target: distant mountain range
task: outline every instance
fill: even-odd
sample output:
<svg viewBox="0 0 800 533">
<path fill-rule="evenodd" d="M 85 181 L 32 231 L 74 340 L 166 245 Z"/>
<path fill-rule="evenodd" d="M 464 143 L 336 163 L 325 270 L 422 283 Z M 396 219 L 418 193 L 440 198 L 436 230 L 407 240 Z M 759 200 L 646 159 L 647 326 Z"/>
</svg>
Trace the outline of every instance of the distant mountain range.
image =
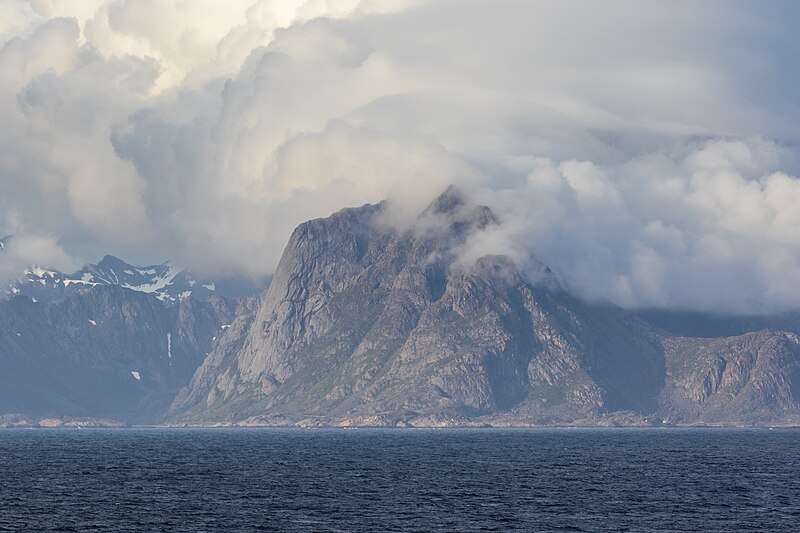
<svg viewBox="0 0 800 533">
<path fill-rule="evenodd" d="M 188 270 L 179 268 L 171 262 L 141 267 L 129 264 L 113 256 L 107 255 L 98 264 L 87 264 L 78 271 L 68 274 L 56 270 L 33 266 L 26 269 L 20 278 L 9 286 L 8 293 L 28 296 L 37 300 L 50 300 L 61 296 L 70 287 L 117 286 L 131 290 L 155 295 L 160 301 L 173 303 L 190 296 L 201 299 L 205 299 L 215 294 L 233 298 L 254 293 L 264 286 L 250 280 L 227 277 L 214 280 L 199 278 Z"/>
<path fill-rule="evenodd" d="M 251 295 L 262 291 L 266 284 L 237 278 L 202 279 L 170 262 L 149 266 L 134 266 L 112 256 L 106 256 L 98 264 L 89 264 L 71 274 L 36 266 L 28 267 L 0 299 L 0 424 L 30 424 L 31 417 L 91 423 L 96 420 L 150 423 L 163 419 L 166 408 L 180 389 L 186 385 L 211 347 L 214 338 L 222 333 L 236 315 L 255 301 Z M 0 254 L 9 238 L 3 238 Z"/>
<path fill-rule="evenodd" d="M 535 280 L 524 278 L 510 257 L 488 255 L 467 263 L 460 252 L 467 240 L 499 223 L 489 208 L 470 204 L 458 190 L 451 187 L 421 213 L 413 227 L 400 230 L 382 223 L 386 203 L 350 209 L 300 225 L 291 237 L 269 288 L 262 295 L 233 298 L 219 295 L 219 286 L 181 274 L 168 264 L 136 268 L 110 257 L 70 275 L 31 269 L 10 299 L 0 303 L 0 414 L 9 412 L 8 424 L 33 423 L 34 417 L 93 417 L 135 422 L 200 425 L 493 426 L 710 424 L 715 425 L 800 425 L 800 316 L 760 317 L 725 317 L 665 311 L 626 311 L 610 304 L 589 304 L 570 294 L 551 270 L 532 257 L 525 270 L 538 272 Z"/>
</svg>

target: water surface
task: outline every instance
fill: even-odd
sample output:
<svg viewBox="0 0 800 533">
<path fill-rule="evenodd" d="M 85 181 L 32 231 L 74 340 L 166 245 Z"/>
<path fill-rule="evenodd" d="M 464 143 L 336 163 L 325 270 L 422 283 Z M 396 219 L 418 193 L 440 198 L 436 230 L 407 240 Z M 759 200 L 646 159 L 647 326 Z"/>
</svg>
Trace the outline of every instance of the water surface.
<svg viewBox="0 0 800 533">
<path fill-rule="evenodd" d="M 275 530 L 288 531 L 733 531 L 797 531 L 800 526 L 800 430 L 623 429 L 489 430 L 332 430 L 236 429 L 181 430 L 173 429 L 85 430 L 0 430 L 0 530 L 225 531 Z"/>
</svg>

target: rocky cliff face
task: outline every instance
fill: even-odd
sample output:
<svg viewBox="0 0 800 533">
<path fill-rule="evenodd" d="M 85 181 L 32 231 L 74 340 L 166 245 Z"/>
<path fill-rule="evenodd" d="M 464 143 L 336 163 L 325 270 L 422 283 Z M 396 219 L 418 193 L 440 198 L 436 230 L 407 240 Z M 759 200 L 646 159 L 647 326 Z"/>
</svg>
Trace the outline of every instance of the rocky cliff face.
<svg viewBox="0 0 800 533">
<path fill-rule="evenodd" d="M 791 335 L 758 334 L 772 339 L 760 349 L 742 347 L 737 339 L 707 340 L 671 336 L 635 315 L 609 305 L 588 305 L 568 295 L 543 265 L 543 278 L 537 284 L 526 283 L 509 257 L 485 256 L 470 264 L 463 262 L 458 252 L 469 238 L 498 222 L 488 208 L 468 205 L 457 191 L 450 188 L 419 216 L 413 228 L 401 231 L 382 224 L 383 205 L 369 205 L 303 224 L 293 233 L 271 285 L 257 310 L 237 318 L 172 407 L 171 420 L 182 422 L 221 422 L 280 423 L 302 419 L 349 423 L 421 425 L 477 420 L 545 424 L 611 420 L 621 417 L 640 423 L 664 419 L 677 422 L 730 422 L 784 419 L 797 410 L 796 353 Z M 744 413 L 760 411 L 758 418 L 745 418 Z"/>
<path fill-rule="evenodd" d="M 663 341 L 666 354 L 667 376 L 665 387 L 660 396 L 661 412 L 665 420 L 678 423 L 683 422 L 766 424 L 778 421 L 800 425 L 800 410 L 797 403 L 800 398 L 800 337 L 793 333 L 764 330 L 739 336 L 716 339 L 668 337 Z"/>
</svg>

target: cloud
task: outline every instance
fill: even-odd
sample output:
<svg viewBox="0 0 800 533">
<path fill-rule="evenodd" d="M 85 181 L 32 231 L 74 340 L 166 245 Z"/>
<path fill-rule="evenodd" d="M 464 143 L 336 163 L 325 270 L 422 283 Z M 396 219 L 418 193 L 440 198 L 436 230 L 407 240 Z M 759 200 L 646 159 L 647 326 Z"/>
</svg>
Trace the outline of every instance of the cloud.
<svg viewBox="0 0 800 533">
<path fill-rule="evenodd" d="M 484 190 L 483 199 L 505 216 L 497 248 L 486 253 L 506 253 L 522 258 L 530 249 L 582 295 L 594 300 L 610 300 L 626 306 L 646 306 L 732 312 L 775 312 L 797 307 L 800 295 L 793 287 L 800 263 L 798 243 L 800 179 L 773 169 L 782 167 L 782 158 L 791 156 L 785 149 L 759 138 L 744 140 L 707 141 L 674 154 L 646 154 L 617 165 L 598 165 L 586 161 L 538 159 L 532 163 L 525 185 Z"/>
<path fill-rule="evenodd" d="M 4 78 L 0 89 L 4 126 L 0 134 L 1 169 L 2 174 L 0 204 L 5 213 L 16 213 L 32 231 L 68 238 L 95 239 L 95 245 L 130 246 L 147 237 L 151 229 L 141 201 L 142 191 L 147 187 L 131 163 L 120 159 L 114 151 L 109 138 L 109 127 L 143 103 L 143 95 L 157 75 L 158 66 L 149 60 L 132 56 L 104 58 L 89 46 L 79 44 L 79 27 L 74 19 L 57 18 L 47 21 L 26 37 L 12 39 L 0 51 L 0 69 L 14 74 Z"/>
<path fill-rule="evenodd" d="M 143 263 L 173 258 L 199 270 L 257 275 L 272 271 L 292 227 L 306 219 L 326 215 L 342 207 L 394 197 L 393 223 L 403 224 L 447 183 L 457 183 L 497 211 L 504 224 L 465 248 L 465 254 L 508 253 L 526 266 L 534 253 L 582 296 L 626 305 L 746 312 L 798 308 L 800 265 L 797 150 L 800 113 L 796 91 L 800 52 L 791 22 L 800 14 L 792 2 L 775 2 L 765 9 L 746 2 L 594 3 L 441 1 L 423 2 L 234 0 L 223 4 L 212 1 L 96 0 L 78 3 L 55 0 L 7 0 L 0 8 L 11 21 L 0 27 L 0 68 L 9 75 L 0 80 L 0 215 L 0 234 L 51 235 L 66 254 L 92 260 L 109 252 Z"/>
<path fill-rule="evenodd" d="M 50 268 L 54 268 L 68 272 L 75 270 L 79 267 L 79 262 L 61 247 L 54 236 L 48 235 L 38 235 L 28 234 L 22 237 L 10 238 L 0 251 L 2 259 L 0 263 L 0 280 L 7 281 L 20 277 L 25 268 L 35 265 L 45 265 Z"/>
</svg>

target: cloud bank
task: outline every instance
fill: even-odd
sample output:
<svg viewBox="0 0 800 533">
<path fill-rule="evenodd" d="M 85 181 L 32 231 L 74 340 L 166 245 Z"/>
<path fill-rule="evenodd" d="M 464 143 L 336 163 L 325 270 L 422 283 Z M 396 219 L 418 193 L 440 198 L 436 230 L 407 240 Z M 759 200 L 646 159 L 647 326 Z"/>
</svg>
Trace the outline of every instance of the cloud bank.
<svg viewBox="0 0 800 533">
<path fill-rule="evenodd" d="M 769 312 L 800 308 L 800 166 L 798 162 L 800 49 L 793 25 L 800 11 L 792 2 L 613 3 L 444 0 L 433 2 L 382 1 L 166 0 L 0 0 L 0 235 L 15 234 L 20 259 L 60 267 L 111 253 L 146 263 L 172 258 L 199 271 L 261 275 L 274 269 L 288 234 L 297 223 L 349 206 L 393 197 L 398 220 L 416 211 L 449 183 L 459 184 L 501 216 L 502 227 L 471 242 L 468 254 L 509 253 L 522 261 L 534 253 L 582 296 L 632 307 L 648 306 L 728 312 Z M 14 269 L 5 253 L 3 273 Z"/>
</svg>

